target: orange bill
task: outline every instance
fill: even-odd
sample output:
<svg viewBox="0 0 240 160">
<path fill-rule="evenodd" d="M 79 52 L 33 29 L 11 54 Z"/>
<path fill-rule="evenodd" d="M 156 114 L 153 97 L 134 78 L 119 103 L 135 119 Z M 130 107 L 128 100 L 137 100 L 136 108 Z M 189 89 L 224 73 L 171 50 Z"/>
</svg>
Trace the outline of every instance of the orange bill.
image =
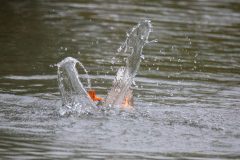
<svg viewBox="0 0 240 160">
<path fill-rule="evenodd" d="M 122 108 L 127 109 L 132 109 L 133 107 L 133 99 L 132 90 L 129 90 L 122 104 Z"/>
<path fill-rule="evenodd" d="M 130 97 L 126 97 L 124 100 L 122 108 L 132 108 L 131 104 L 131 100 Z"/>
<path fill-rule="evenodd" d="M 88 91 L 88 94 L 93 101 L 103 101 L 103 98 L 101 98 L 96 95 L 96 91 L 91 89 L 91 90 Z"/>
</svg>

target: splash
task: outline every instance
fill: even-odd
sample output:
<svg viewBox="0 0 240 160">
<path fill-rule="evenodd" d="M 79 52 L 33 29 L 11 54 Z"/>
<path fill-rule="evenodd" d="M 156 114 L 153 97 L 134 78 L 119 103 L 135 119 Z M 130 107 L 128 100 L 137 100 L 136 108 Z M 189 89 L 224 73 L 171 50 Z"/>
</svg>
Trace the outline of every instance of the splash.
<svg viewBox="0 0 240 160">
<path fill-rule="evenodd" d="M 139 68 L 141 61 L 143 58 L 142 50 L 145 45 L 145 44 L 149 43 L 148 38 L 152 28 L 151 22 L 149 20 L 145 20 L 140 22 L 137 26 L 133 27 L 131 31 L 126 35 L 127 37 L 125 41 L 120 47 L 117 52 L 129 53 L 129 56 L 127 58 L 125 67 L 121 67 L 119 68 L 116 76 L 113 83 L 113 87 L 111 89 L 108 93 L 106 100 L 104 104 L 105 107 L 119 106 L 123 106 L 123 108 L 125 103 L 124 103 L 126 99 L 131 99 L 130 102 L 133 102 L 132 97 L 132 93 L 131 86 Z M 131 108 L 132 104 L 127 105 Z"/>
<path fill-rule="evenodd" d="M 148 42 L 149 44 L 148 38 L 152 28 L 151 22 L 148 20 L 144 20 L 139 23 L 131 29 L 129 33 L 127 33 L 125 42 L 122 44 L 118 50 L 119 53 L 128 53 L 129 55 L 127 58 L 125 67 L 120 67 L 114 80 L 113 85 L 105 99 L 102 104 L 102 108 L 120 107 L 121 108 L 133 108 L 133 98 L 131 86 L 133 83 L 135 77 L 140 66 L 141 61 L 144 57 L 142 53 L 143 48 Z M 89 95 L 89 91 L 87 92 L 80 80 L 78 76 L 78 72 L 75 65 L 79 64 L 87 74 L 87 72 L 82 63 L 75 59 L 70 57 L 69 57 L 64 59 L 64 60 L 57 64 L 58 68 L 58 76 L 59 88 L 62 96 L 63 106 L 60 112 L 63 114 L 70 112 L 85 113 L 91 112 L 99 108 L 96 105 L 91 98 L 94 96 Z M 88 77 L 88 86 L 91 91 L 91 83 Z"/>
<path fill-rule="evenodd" d="M 82 64 L 82 63 L 75 59 L 70 57 L 67 57 L 59 63 L 57 64 L 58 68 L 58 79 L 59 89 L 61 94 L 63 106 L 60 110 L 60 114 L 65 114 L 69 112 L 85 113 L 89 113 L 96 108 L 96 106 L 90 99 L 84 87 L 79 78 L 78 72 L 76 68 L 77 63 L 78 64 L 82 67 L 86 74 L 88 78 L 88 87 L 91 88 L 91 84 L 86 70 Z"/>
</svg>

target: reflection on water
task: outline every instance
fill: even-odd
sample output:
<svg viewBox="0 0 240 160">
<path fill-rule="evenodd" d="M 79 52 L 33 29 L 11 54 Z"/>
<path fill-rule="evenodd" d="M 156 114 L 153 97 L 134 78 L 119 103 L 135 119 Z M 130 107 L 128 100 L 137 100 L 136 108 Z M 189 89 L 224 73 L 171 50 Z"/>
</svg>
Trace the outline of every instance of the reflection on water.
<svg viewBox="0 0 240 160">
<path fill-rule="evenodd" d="M 0 46 L 1 50 L 0 67 L 0 158 L 5 159 L 67 159 L 81 158 L 92 159 L 102 158 L 113 159 L 158 159 L 187 158 L 191 159 L 206 158 L 234 158 L 239 159 L 240 137 L 240 120 L 239 116 L 240 96 L 240 70 L 240 46 L 240 19 L 239 8 L 240 4 L 237 0 L 203 1 L 136 1 L 113 2 L 95 1 L 62 1 L 54 2 L 25 0 L 23 1 L 2 1 L 0 7 Z M 123 42 L 125 33 L 139 21 L 146 18 L 151 19 L 153 26 L 153 32 L 149 38 L 160 42 L 147 45 L 143 51 L 145 56 L 136 79 L 136 83 L 134 95 L 135 99 L 136 111 L 106 115 L 84 116 L 79 117 L 71 116 L 60 117 L 57 111 L 61 105 L 60 94 L 58 90 L 55 64 L 66 57 L 70 56 L 80 60 L 87 68 L 93 87 L 101 96 L 106 95 L 117 69 L 124 64 L 127 53 L 117 54 L 117 48 Z"/>
</svg>

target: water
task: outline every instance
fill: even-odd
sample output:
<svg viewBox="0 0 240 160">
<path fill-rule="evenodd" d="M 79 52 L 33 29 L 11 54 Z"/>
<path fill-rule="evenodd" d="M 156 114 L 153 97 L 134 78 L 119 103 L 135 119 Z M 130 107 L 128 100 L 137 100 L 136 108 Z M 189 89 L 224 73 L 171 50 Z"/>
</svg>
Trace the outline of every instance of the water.
<svg viewBox="0 0 240 160">
<path fill-rule="evenodd" d="M 91 100 L 88 96 L 86 88 L 83 85 L 79 77 L 77 69 L 77 64 L 79 64 L 83 69 L 87 76 L 88 87 L 91 88 L 91 85 L 89 77 L 87 73 L 88 73 L 82 63 L 75 59 L 70 57 L 68 57 L 63 60 L 57 64 L 58 68 L 58 81 L 59 89 L 61 94 L 62 102 L 62 106 L 60 109 L 60 115 L 63 115 L 67 113 L 71 114 L 76 111 L 78 115 L 84 114 L 95 110 L 96 106 Z"/>
<path fill-rule="evenodd" d="M 127 53 L 129 54 L 126 60 L 126 64 L 124 67 L 120 67 L 117 72 L 117 74 L 113 82 L 113 85 L 108 94 L 104 103 L 104 107 L 108 107 L 109 106 L 113 107 L 122 106 L 126 98 L 133 102 L 133 98 L 131 86 L 133 82 L 139 68 L 141 61 L 142 55 L 143 57 L 142 51 L 145 44 L 149 43 L 148 38 L 150 33 L 152 29 L 152 26 L 150 20 L 144 20 L 139 22 L 136 26 L 131 29 L 130 33 L 127 33 L 127 37 L 125 41 L 120 47 L 118 50 L 119 53 L 124 52 L 122 53 Z M 132 109 L 133 105 L 131 102 L 131 105 L 125 105 L 130 107 L 127 107 Z"/>
<path fill-rule="evenodd" d="M 83 85 L 79 78 L 79 74 L 77 70 L 77 64 L 79 64 L 87 75 L 88 85 L 89 90 L 92 90 L 90 81 L 89 76 L 87 71 L 81 62 L 71 57 L 66 58 L 57 64 L 58 68 L 58 81 L 59 89 L 61 93 L 62 101 L 62 107 L 60 112 L 62 116 L 63 115 L 68 112 L 73 112 L 77 111 L 79 114 L 87 112 L 94 112 L 98 107 L 103 109 L 106 108 L 114 108 L 118 107 L 125 108 L 133 108 L 133 98 L 131 86 L 133 82 L 139 68 L 142 56 L 142 50 L 145 44 L 149 43 L 148 38 L 151 31 L 151 24 L 150 20 L 144 20 L 139 22 L 136 26 L 132 28 L 131 32 L 127 34 L 126 40 L 123 44 L 118 50 L 119 53 L 123 50 L 124 53 L 130 52 L 126 60 L 126 66 L 118 69 L 116 77 L 114 78 L 113 85 L 109 92 L 108 92 L 105 100 L 103 100 L 102 105 L 95 105 L 94 103 L 88 95 L 87 89 Z"/>
<path fill-rule="evenodd" d="M 240 159 L 240 145 L 240 86 L 240 59 L 239 50 L 240 35 L 239 24 L 240 20 L 239 5 L 238 0 L 202 1 L 141 1 L 108 2 L 100 1 L 62 1 L 54 2 L 25 0 L 20 2 L 16 1 L 2 1 L 0 7 L 0 56 L 0 159 L 131 159 Z M 135 111 L 80 116 L 72 115 L 60 116 L 59 111 L 61 107 L 61 96 L 58 88 L 56 64 L 66 57 L 73 57 L 81 61 L 88 71 L 92 86 L 97 92 L 100 97 L 104 97 L 111 86 L 118 68 L 124 66 L 128 53 L 118 53 L 117 50 L 124 40 L 127 32 L 141 20 L 148 19 L 152 20 L 153 32 L 149 35 L 150 40 L 158 39 L 158 42 L 146 45 L 143 50 L 144 57 L 135 80 L 134 93 Z M 84 70 L 79 69 L 84 87 L 88 85 Z"/>
</svg>

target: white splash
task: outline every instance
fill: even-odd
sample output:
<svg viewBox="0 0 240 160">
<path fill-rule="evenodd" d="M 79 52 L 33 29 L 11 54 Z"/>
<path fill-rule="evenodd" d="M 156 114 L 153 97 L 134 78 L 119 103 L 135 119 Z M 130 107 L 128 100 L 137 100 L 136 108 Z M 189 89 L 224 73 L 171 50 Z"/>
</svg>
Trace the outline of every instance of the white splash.
<svg viewBox="0 0 240 160">
<path fill-rule="evenodd" d="M 153 41 L 148 41 L 149 34 L 152 30 L 152 26 L 150 20 L 145 20 L 140 22 L 135 26 L 127 33 L 125 42 L 119 47 L 118 52 L 128 53 L 129 55 L 126 60 L 126 64 L 125 67 L 120 67 L 114 80 L 113 85 L 103 103 L 102 107 L 106 108 L 113 107 L 122 107 L 125 101 L 128 101 L 127 105 L 133 106 L 133 100 L 132 91 L 130 87 L 133 83 L 138 70 L 142 59 L 144 59 L 144 55 L 142 54 L 142 50 L 144 46 Z M 91 113 L 98 108 L 88 95 L 86 90 L 80 80 L 78 76 L 78 72 L 75 65 L 79 64 L 83 69 L 88 76 L 87 71 L 82 64 L 82 63 L 75 59 L 67 56 L 64 60 L 57 64 L 58 68 L 58 79 L 60 92 L 62 97 L 63 105 L 60 111 L 61 114 L 65 114 L 70 112 L 85 113 Z M 88 78 L 88 87 L 91 88 L 90 79 Z"/>
</svg>

